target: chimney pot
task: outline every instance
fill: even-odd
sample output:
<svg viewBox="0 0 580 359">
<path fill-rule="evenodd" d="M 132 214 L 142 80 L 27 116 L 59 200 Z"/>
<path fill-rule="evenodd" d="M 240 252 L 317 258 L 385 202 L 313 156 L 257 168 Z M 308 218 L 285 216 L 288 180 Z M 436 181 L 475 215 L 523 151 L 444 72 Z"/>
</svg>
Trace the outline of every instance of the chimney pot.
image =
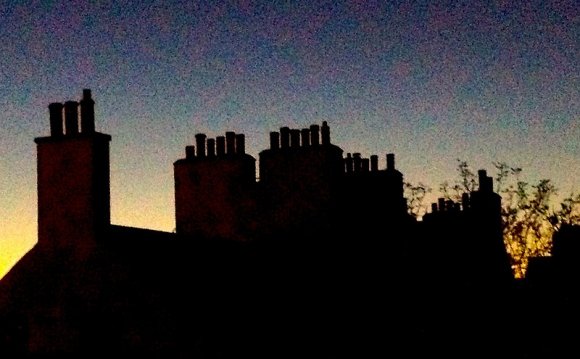
<svg viewBox="0 0 580 359">
<path fill-rule="evenodd" d="M 348 173 L 352 173 L 353 171 L 353 159 L 350 153 L 347 153 L 347 156 L 345 160 L 346 168 L 346 172 Z"/>
<path fill-rule="evenodd" d="M 235 132 L 229 131 L 225 133 L 226 143 L 226 154 L 229 155 L 234 155 L 235 153 L 235 140 L 236 136 Z"/>
<path fill-rule="evenodd" d="M 52 103 L 47 107 L 49 107 L 50 125 L 51 136 L 63 136 L 63 103 Z"/>
<path fill-rule="evenodd" d="M 66 134 L 79 134 L 78 117 L 78 102 L 74 101 L 67 101 L 64 106 L 65 108 L 65 126 Z"/>
<path fill-rule="evenodd" d="M 280 140 L 281 148 L 284 149 L 288 148 L 290 144 L 290 129 L 287 127 L 282 127 L 280 130 L 280 134 L 281 138 Z"/>
<path fill-rule="evenodd" d="M 374 172 L 378 171 L 378 156 L 376 155 L 371 155 L 370 158 L 370 163 L 371 171 Z"/>
<path fill-rule="evenodd" d="M 270 149 L 275 150 L 279 149 L 280 145 L 280 134 L 277 132 L 270 132 Z"/>
<path fill-rule="evenodd" d="M 225 155 L 225 137 L 223 136 L 217 136 L 216 139 L 216 152 L 218 157 L 221 157 Z"/>
<path fill-rule="evenodd" d="M 95 122 L 94 105 L 95 103 L 91 96 L 91 89 L 83 89 L 83 97 L 80 102 L 81 110 L 81 129 L 83 133 L 95 133 Z"/>
<path fill-rule="evenodd" d="M 362 168 L 361 154 L 359 153 L 354 153 L 353 156 L 354 168 L 354 172 L 361 172 Z"/>
<path fill-rule="evenodd" d="M 438 208 L 440 212 L 446 211 L 445 210 L 445 199 L 443 198 L 438 198 Z"/>
<path fill-rule="evenodd" d="M 298 129 L 293 129 L 291 130 L 290 131 L 290 147 L 295 148 L 300 147 L 300 130 Z"/>
<path fill-rule="evenodd" d="M 318 125 L 314 124 L 310 126 L 311 141 L 311 145 L 314 146 L 318 146 L 320 138 L 319 137 L 319 133 L 320 129 Z"/>
<path fill-rule="evenodd" d="M 369 159 L 367 158 L 363 158 L 361 164 L 362 162 L 362 171 L 365 172 L 369 172 Z"/>
<path fill-rule="evenodd" d="M 321 130 L 322 140 L 322 145 L 329 145 L 330 143 L 330 129 L 326 121 L 323 121 Z"/>
<path fill-rule="evenodd" d="M 480 191 L 484 185 L 485 179 L 487 175 L 486 170 L 481 169 L 479 170 L 478 171 L 478 175 L 479 183 Z"/>
<path fill-rule="evenodd" d="M 387 159 L 387 170 L 395 170 L 395 155 L 392 153 L 388 153 L 386 157 Z"/>
<path fill-rule="evenodd" d="M 193 145 L 188 145 L 190 146 L 186 146 L 186 159 L 190 160 L 195 158 L 195 146 Z"/>
<path fill-rule="evenodd" d="M 302 147 L 309 147 L 310 145 L 310 130 L 307 128 L 305 128 L 301 130 L 301 135 Z"/>
<path fill-rule="evenodd" d="M 200 158 L 204 158 L 206 155 L 206 135 L 202 133 L 199 133 L 195 135 L 197 150 L 197 157 Z"/>
<path fill-rule="evenodd" d="M 207 156 L 210 157 L 215 157 L 216 154 L 215 149 L 215 139 L 211 138 L 210 138 L 208 139 L 207 140 Z"/>
<path fill-rule="evenodd" d="M 241 155 L 245 154 L 245 135 L 243 134 L 238 134 L 235 136 L 236 146 L 236 154 Z"/>
</svg>

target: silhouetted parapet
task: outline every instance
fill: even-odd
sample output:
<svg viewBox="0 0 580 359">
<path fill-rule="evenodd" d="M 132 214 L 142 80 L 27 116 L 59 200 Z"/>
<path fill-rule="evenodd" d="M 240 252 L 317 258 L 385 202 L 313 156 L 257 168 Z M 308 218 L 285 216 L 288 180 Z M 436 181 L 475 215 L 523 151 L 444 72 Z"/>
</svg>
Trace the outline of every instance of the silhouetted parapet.
<svg viewBox="0 0 580 359">
<path fill-rule="evenodd" d="M 78 102 L 74 101 L 68 101 L 64 103 L 65 113 L 65 130 L 67 135 L 73 135 L 79 133 L 78 118 Z"/>
<path fill-rule="evenodd" d="M 277 132 L 270 132 L 270 149 L 275 150 L 279 149 L 280 147 L 280 134 Z"/>
<path fill-rule="evenodd" d="M 353 159 L 351 153 L 347 153 L 347 156 L 345 160 L 346 172 L 347 173 L 352 173 L 354 170 L 354 166 Z"/>
<path fill-rule="evenodd" d="M 370 158 L 370 163 L 371 171 L 373 172 L 377 172 L 378 170 L 378 156 L 376 155 L 371 155 Z"/>
<path fill-rule="evenodd" d="M 236 137 L 235 132 L 228 131 L 225 135 L 226 141 L 226 154 L 231 156 L 235 154 L 235 141 Z"/>
<path fill-rule="evenodd" d="M 301 143 L 302 147 L 309 147 L 310 145 L 310 130 L 307 128 L 305 128 L 301 130 Z"/>
<path fill-rule="evenodd" d="M 321 131 L 322 141 L 322 145 L 328 145 L 331 143 L 330 138 L 330 129 L 326 121 L 323 121 Z"/>
<path fill-rule="evenodd" d="M 311 142 L 312 146 L 318 146 L 320 142 L 319 141 L 319 133 L 320 129 L 318 125 L 314 124 L 310 126 Z"/>
<path fill-rule="evenodd" d="M 195 146 L 193 145 L 188 145 L 190 146 L 186 146 L 186 159 L 189 160 L 193 160 L 195 157 Z"/>
<path fill-rule="evenodd" d="M 50 123 L 50 128 L 51 136 L 63 136 L 63 103 L 52 103 L 48 106 L 49 107 Z"/>
<path fill-rule="evenodd" d="M 215 147 L 215 139 L 209 138 L 211 139 L 207 139 L 206 145 L 207 143 L 207 156 L 210 158 L 212 158 L 216 156 Z"/>
<path fill-rule="evenodd" d="M 199 133 L 195 135 L 195 136 L 197 151 L 197 156 L 198 158 L 202 158 L 206 157 L 206 135 L 202 133 Z"/>
<path fill-rule="evenodd" d="M 225 137 L 223 136 L 217 136 L 216 139 L 216 152 L 218 157 L 223 157 L 225 154 L 225 146 L 226 148 L 225 141 Z"/>
<path fill-rule="evenodd" d="M 239 155 L 244 155 L 245 153 L 245 135 L 243 134 L 237 134 L 235 138 L 236 142 L 236 154 Z"/>
<path fill-rule="evenodd" d="M 95 132 L 95 120 L 94 107 L 95 103 L 92 98 L 90 89 L 83 89 L 83 97 L 80 102 L 81 110 L 81 129 L 82 133 L 91 133 Z"/>
<path fill-rule="evenodd" d="M 280 144 L 282 149 L 286 149 L 290 147 L 290 129 L 287 127 L 284 127 L 280 128 Z"/>
</svg>

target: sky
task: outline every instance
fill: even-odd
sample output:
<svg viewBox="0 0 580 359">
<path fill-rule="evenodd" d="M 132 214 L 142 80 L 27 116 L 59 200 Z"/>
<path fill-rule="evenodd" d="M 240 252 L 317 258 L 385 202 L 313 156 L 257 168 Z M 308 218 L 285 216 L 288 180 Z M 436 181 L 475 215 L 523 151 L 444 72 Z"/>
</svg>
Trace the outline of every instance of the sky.
<svg viewBox="0 0 580 359">
<path fill-rule="evenodd" d="M 435 188 L 443 181 L 456 179 L 457 159 L 465 160 L 474 168 L 493 169 L 492 162 L 502 161 L 523 168 L 522 177 L 531 182 L 550 177 L 562 194 L 580 191 L 580 10 L 574 1 L 453 1 L 224 1 L 214 5 L 214 1 L 5 1 L 0 2 L 0 278 L 36 241 L 36 149 L 33 138 L 49 135 L 48 103 L 80 99 L 84 88 L 91 89 L 96 103 L 96 129 L 111 135 L 111 218 L 115 224 L 171 231 L 175 228 L 173 162 L 184 156 L 184 147 L 193 143 L 198 131 L 214 137 L 230 130 L 245 134 L 247 151 L 255 157 L 268 146 L 268 133 L 284 126 L 302 128 L 328 120 L 333 142 L 348 152 L 379 155 L 384 168 L 384 154 L 393 152 L 406 181 L 427 183 Z"/>
</svg>

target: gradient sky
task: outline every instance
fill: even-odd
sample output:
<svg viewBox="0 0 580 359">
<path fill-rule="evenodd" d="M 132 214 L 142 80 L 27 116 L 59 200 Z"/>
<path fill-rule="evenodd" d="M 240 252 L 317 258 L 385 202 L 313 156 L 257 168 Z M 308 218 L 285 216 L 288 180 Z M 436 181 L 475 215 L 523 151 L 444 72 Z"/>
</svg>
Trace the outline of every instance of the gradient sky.
<svg viewBox="0 0 580 359">
<path fill-rule="evenodd" d="M 384 168 L 384 153 L 394 152 L 406 180 L 436 185 L 455 178 L 456 158 L 467 160 L 474 168 L 492 168 L 492 161 L 504 161 L 524 168 L 524 178 L 532 182 L 550 177 L 563 194 L 580 190 L 580 65 L 580 32 L 578 6 L 575 1 L 527 1 L 524 6 L 512 1 L 466 1 L 462 2 L 396 1 L 228 1 L 216 6 L 213 1 L 4 1 L 0 2 L 0 276 L 36 242 L 36 150 L 33 138 L 49 134 L 48 103 L 80 98 L 83 88 L 91 88 L 96 102 L 97 129 L 113 136 L 111 151 L 112 219 L 113 223 L 171 231 L 174 227 L 173 161 L 184 156 L 184 147 L 192 142 L 197 131 L 216 137 L 228 130 L 245 133 L 248 152 L 255 156 L 268 145 L 268 132 L 285 125 L 301 128 L 327 119 L 331 127 L 332 141 L 348 152 L 379 154 Z"/>
</svg>

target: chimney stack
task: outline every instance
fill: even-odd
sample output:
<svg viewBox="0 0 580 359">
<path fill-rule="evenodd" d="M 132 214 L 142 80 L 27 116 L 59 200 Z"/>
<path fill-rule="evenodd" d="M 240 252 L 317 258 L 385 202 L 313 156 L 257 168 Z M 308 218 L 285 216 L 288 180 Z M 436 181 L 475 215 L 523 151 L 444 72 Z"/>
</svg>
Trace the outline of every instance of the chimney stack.
<svg viewBox="0 0 580 359">
<path fill-rule="evenodd" d="M 235 153 L 235 141 L 236 137 L 235 132 L 228 131 L 225 135 L 226 141 L 226 154 L 229 155 L 234 155 Z"/>
<path fill-rule="evenodd" d="M 282 127 L 280 130 L 280 135 L 281 139 L 280 140 L 281 148 L 284 149 L 288 148 L 290 144 L 290 129 L 287 127 Z"/>
<path fill-rule="evenodd" d="M 301 138 L 302 144 L 301 142 L 302 147 L 309 147 L 310 145 L 310 130 L 307 128 L 305 128 L 301 130 Z"/>
<path fill-rule="evenodd" d="M 197 150 L 197 157 L 200 158 L 204 158 L 206 155 L 205 149 L 206 149 L 205 143 L 206 139 L 206 135 L 201 133 L 199 133 L 195 135 Z"/>
<path fill-rule="evenodd" d="M 270 149 L 275 150 L 279 149 L 280 145 L 280 134 L 277 132 L 270 132 Z"/>
<path fill-rule="evenodd" d="M 72 134 L 79 134 L 78 119 L 78 102 L 74 101 L 68 101 L 64 103 L 65 111 L 65 129 L 67 135 Z"/>
<path fill-rule="evenodd" d="M 390 153 L 386 155 L 387 161 L 387 170 L 395 170 L 395 155 L 391 153 Z"/>
<path fill-rule="evenodd" d="M 215 152 L 215 139 L 211 138 L 209 139 L 207 139 L 207 156 L 210 157 L 215 157 L 216 153 Z"/>
<path fill-rule="evenodd" d="M 241 155 L 245 154 L 245 135 L 243 134 L 238 134 L 235 136 L 236 144 L 236 154 Z"/>
<path fill-rule="evenodd" d="M 80 102 L 81 110 L 81 129 L 83 133 L 95 133 L 95 122 L 94 105 L 95 103 L 91 96 L 91 89 L 83 89 L 83 97 Z"/>
<path fill-rule="evenodd" d="M 63 103 L 52 103 L 47 107 L 49 107 L 50 123 L 51 136 L 63 136 L 63 112 L 62 114 L 63 107 Z"/>
<path fill-rule="evenodd" d="M 431 206 L 431 212 L 433 213 L 437 213 L 438 211 L 437 203 L 432 203 Z"/>
<path fill-rule="evenodd" d="M 319 137 L 319 133 L 320 129 L 318 125 L 314 124 L 310 126 L 311 141 L 311 145 L 314 146 L 318 146 L 320 138 Z"/>
<path fill-rule="evenodd" d="M 321 131 L 322 141 L 322 145 L 329 145 L 330 143 L 330 130 L 328 125 L 326 121 L 323 121 Z"/>
<path fill-rule="evenodd" d="M 216 139 L 216 152 L 218 157 L 223 157 L 225 154 L 225 137 L 223 136 L 217 136 Z"/>
</svg>

